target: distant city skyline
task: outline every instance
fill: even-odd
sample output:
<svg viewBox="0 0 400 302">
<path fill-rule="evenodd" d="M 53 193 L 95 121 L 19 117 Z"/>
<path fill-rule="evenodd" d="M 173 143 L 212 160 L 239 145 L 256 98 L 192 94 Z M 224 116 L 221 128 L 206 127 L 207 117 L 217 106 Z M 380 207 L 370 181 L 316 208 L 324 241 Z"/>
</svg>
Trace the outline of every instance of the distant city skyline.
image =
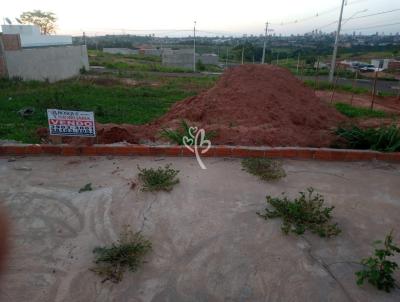
<svg viewBox="0 0 400 302">
<path fill-rule="evenodd" d="M 57 16 L 57 33 L 78 35 L 85 31 L 87 35 L 118 34 L 154 34 L 158 36 L 185 36 L 192 35 L 193 22 L 197 21 L 198 35 L 209 36 L 214 35 L 239 36 L 244 34 L 253 35 L 263 34 L 266 21 L 270 22 L 270 34 L 282 35 L 303 34 L 316 29 L 326 32 L 332 32 L 336 30 L 341 0 L 329 0 L 323 1 L 311 0 L 295 1 L 291 0 L 269 1 L 262 1 L 256 0 L 244 2 L 222 0 L 218 1 L 204 0 L 200 2 L 175 0 L 165 1 L 131 1 L 115 0 L 107 4 L 100 2 L 70 0 L 66 1 L 47 0 L 37 1 L 20 0 L 20 1 L 3 3 L 0 16 L 2 19 L 7 17 L 15 23 L 15 18 L 20 16 L 22 12 L 37 9 L 54 12 Z M 364 34 L 372 34 L 378 32 L 387 34 L 400 32 L 400 4 L 398 0 L 348 0 L 344 12 L 343 33 L 360 32 Z"/>
</svg>

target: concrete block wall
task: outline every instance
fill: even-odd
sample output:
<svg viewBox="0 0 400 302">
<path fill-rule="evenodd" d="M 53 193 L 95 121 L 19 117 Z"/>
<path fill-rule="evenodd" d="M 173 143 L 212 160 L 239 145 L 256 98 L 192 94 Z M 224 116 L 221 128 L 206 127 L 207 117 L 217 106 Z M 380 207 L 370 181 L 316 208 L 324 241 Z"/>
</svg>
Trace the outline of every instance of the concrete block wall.
<svg viewBox="0 0 400 302">
<path fill-rule="evenodd" d="M 177 67 L 186 68 L 190 69 L 193 68 L 193 49 L 183 49 L 181 50 L 173 50 L 165 51 L 162 56 L 162 61 L 163 65 Z M 210 65 L 216 65 L 219 63 L 219 59 L 217 55 L 213 54 L 196 54 L 196 62 L 200 60 L 203 64 Z"/>
<path fill-rule="evenodd" d="M 47 80 L 53 82 L 70 78 L 79 75 L 82 67 L 88 70 L 89 66 L 87 50 L 85 45 L 81 45 L 77 46 L 65 46 L 38 48 L 23 49 L 4 52 L 6 65 L 9 77 L 20 77 L 25 80 L 36 80 L 43 81 Z"/>
</svg>

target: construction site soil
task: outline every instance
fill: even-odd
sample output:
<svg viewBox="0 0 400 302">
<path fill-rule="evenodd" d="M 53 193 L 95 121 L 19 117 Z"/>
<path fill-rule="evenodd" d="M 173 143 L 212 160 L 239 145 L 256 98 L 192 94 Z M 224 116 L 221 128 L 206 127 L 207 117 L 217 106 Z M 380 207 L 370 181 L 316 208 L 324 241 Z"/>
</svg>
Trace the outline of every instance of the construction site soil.
<svg viewBox="0 0 400 302">
<path fill-rule="evenodd" d="M 242 65 L 230 69 L 223 74 L 214 87 L 196 96 L 175 103 L 166 114 L 152 122 L 144 125 L 112 124 L 97 124 L 97 138 L 96 142 L 105 144 L 125 141 L 129 143 L 163 142 L 159 135 L 162 128 L 177 128 L 184 119 L 189 125 L 204 128 L 206 132 L 213 131 L 216 135 L 211 139 L 214 145 L 283 146 L 320 147 L 329 147 L 335 139 L 332 129 L 347 119 L 325 102 L 320 100 L 315 94 L 313 90 L 307 87 L 287 70 L 276 66 L 268 65 Z M 88 139 L 64 138 L 63 143 L 84 143 Z M 47 138 L 47 131 L 39 128 L 38 133 L 42 138 Z"/>
</svg>

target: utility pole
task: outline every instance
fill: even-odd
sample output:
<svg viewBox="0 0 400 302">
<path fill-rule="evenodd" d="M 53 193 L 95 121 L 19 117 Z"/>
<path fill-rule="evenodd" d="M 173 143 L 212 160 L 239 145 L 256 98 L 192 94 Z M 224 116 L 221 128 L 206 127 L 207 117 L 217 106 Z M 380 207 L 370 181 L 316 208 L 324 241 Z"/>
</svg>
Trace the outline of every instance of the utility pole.
<svg viewBox="0 0 400 302">
<path fill-rule="evenodd" d="M 341 29 L 343 12 L 345 3 L 345 0 L 342 0 L 342 3 L 339 18 L 338 27 L 336 33 L 335 41 L 332 58 L 331 66 L 329 76 L 329 82 L 333 83 L 335 69 L 336 65 L 336 59 L 337 55 L 338 45 L 340 34 Z"/>
<path fill-rule="evenodd" d="M 267 39 L 268 25 L 270 23 L 266 22 L 265 33 L 264 40 L 263 51 L 262 60 L 262 64 L 266 63 L 265 62 L 265 58 L 266 44 Z"/>
<path fill-rule="evenodd" d="M 193 72 L 196 72 L 196 21 L 194 21 L 194 27 L 193 34 L 194 32 L 193 48 Z"/>
<path fill-rule="evenodd" d="M 244 62 L 244 46 L 243 44 L 242 49 L 241 63 L 243 66 Z"/>
</svg>

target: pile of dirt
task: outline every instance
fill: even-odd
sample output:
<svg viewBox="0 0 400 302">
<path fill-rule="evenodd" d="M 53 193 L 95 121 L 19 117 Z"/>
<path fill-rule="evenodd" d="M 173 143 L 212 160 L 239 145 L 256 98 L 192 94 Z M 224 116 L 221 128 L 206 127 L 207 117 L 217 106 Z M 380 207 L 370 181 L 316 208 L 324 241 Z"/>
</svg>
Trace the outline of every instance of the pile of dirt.
<svg viewBox="0 0 400 302">
<path fill-rule="evenodd" d="M 215 86 L 197 96 L 178 102 L 163 116 L 150 124 L 138 126 L 126 125 L 99 125 L 98 134 L 98 143 L 111 143 L 123 140 L 133 143 L 159 140 L 159 132 L 162 127 L 176 128 L 182 119 L 186 120 L 190 125 L 203 128 L 207 131 L 214 131 L 218 134 L 211 140 L 213 144 L 285 146 L 324 147 L 329 146 L 335 138 L 331 130 L 346 118 L 318 98 L 313 91 L 292 75 L 288 70 L 270 65 L 244 65 L 229 69 L 219 80 Z"/>
</svg>

